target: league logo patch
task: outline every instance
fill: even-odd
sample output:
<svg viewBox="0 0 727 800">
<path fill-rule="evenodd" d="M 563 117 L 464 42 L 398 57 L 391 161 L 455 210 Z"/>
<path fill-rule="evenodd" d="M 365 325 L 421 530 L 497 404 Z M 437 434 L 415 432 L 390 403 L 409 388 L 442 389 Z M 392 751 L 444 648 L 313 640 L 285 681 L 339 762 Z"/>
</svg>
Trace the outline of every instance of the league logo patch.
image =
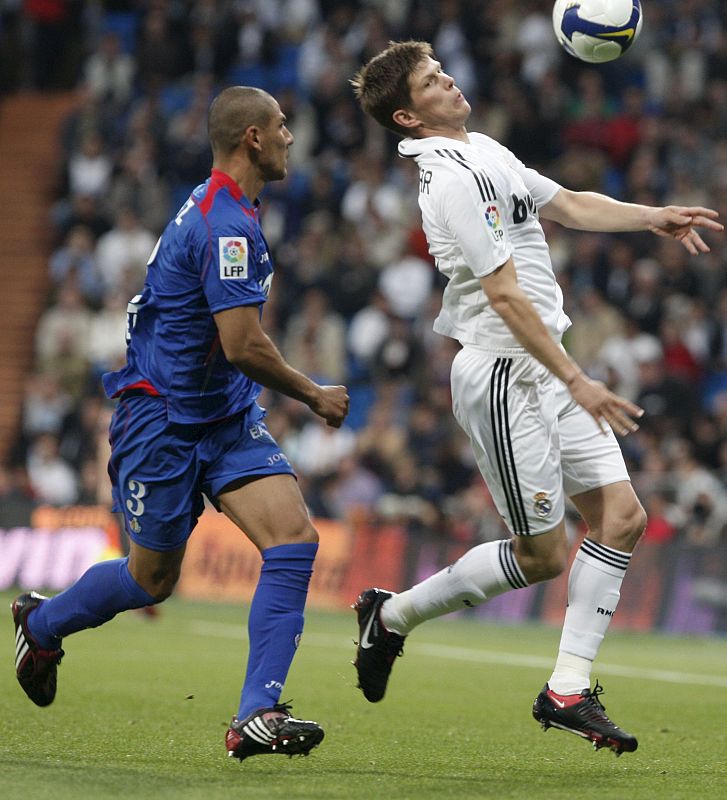
<svg viewBox="0 0 727 800">
<path fill-rule="evenodd" d="M 226 237 L 218 237 L 220 272 L 220 278 L 224 280 L 237 279 L 248 279 L 248 245 L 247 240 L 244 236 L 238 239 Z"/>
<path fill-rule="evenodd" d="M 497 206 L 492 205 L 488 206 L 485 212 L 485 218 L 487 223 L 490 228 L 495 229 L 500 228 L 500 215 Z"/>
<path fill-rule="evenodd" d="M 499 209 L 496 205 L 489 205 L 485 211 L 485 219 L 493 238 L 497 241 L 503 240 L 504 232 L 501 225 Z"/>
<path fill-rule="evenodd" d="M 534 509 L 536 514 L 540 517 L 545 518 L 552 512 L 552 503 L 546 492 L 537 492 L 534 496 Z"/>
</svg>

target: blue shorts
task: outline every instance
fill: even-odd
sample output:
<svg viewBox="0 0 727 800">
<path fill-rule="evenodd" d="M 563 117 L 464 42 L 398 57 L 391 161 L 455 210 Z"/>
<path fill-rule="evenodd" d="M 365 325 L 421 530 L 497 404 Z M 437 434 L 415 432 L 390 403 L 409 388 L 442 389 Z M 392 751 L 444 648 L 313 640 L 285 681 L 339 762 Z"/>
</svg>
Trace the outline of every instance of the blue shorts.
<svg viewBox="0 0 727 800">
<path fill-rule="evenodd" d="M 278 474 L 295 474 L 288 460 L 263 423 L 265 411 L 255 403 L 236 416 L 204 424 L 179 424 L 168 421 L 165 399 L 156 397 L 135 395 L 122 398 L 114 412 L 110 427 L 111 456 L 109 466 L 113 497 L 113 510 L 123 513 L 129 538 L 143 547 L 157 551 L 176 550 L 186 542 L 204 508 L 203 493 L 217 506 L 216 496 L 228 485 L 240 478 Z"/>
</svg>

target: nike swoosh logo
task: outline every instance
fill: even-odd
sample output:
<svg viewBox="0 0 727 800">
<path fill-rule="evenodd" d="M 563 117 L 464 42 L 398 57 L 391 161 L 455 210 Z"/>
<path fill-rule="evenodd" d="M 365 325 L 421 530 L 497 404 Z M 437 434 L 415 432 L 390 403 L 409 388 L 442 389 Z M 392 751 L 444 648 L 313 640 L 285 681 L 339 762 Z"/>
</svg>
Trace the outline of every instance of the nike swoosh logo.
<svg viewBox="0 0 727 800">
<path fill-rule="evenodd" d="M 565 701 L 561 701 L 556 698 L 551 696 L 551 700 L 561 709 L 565 708 L 566 704 Z"/>
<path fill-rule="evenodd" d="M 375 612 L 373 612 L 370 616 L 369 620 L 364 630 L 362 637 L 360 646 L 364 649 L 368 649 L 373 646 L 374 643 L 369 640 L 370 631 L 374 622 Z"/>
<path fill-rule="evenodd" d="M 635 33 L 635 29 L 629 28 L 622 31 L 614 32 L 605 32 L 600 34 L 598 38 L 617 38 L 621 37 L 626 39 L 627 42 L 630 42 L 633 38 Z"/>
</svg>

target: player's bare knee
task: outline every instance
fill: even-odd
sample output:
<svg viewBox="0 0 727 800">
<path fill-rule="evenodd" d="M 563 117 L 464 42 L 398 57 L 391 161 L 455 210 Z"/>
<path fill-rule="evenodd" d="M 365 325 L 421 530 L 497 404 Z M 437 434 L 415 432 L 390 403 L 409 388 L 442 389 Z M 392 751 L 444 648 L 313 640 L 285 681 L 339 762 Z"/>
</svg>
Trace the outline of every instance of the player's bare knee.
<svg viewBox="0 0 727 800">
<path fill-rule="evenodd" d="M 318 543 L 319 537 L 317 530 L 309 520 L 306 520 L 296 531 L 291 534 L 291 537 L 288 543 L 299 543 L 303 544 L 312 543 Z"/>
<path fill-rule="evenodd" d="M 550 580 L 557 577 L 564 571 L 566 564 L 565 558 L 561 558 L 557 553 L 553 553 L 541 559 L 533 565 L 533 578 L 528 582 L 536 582 Z"/>
<path fill-rule="evenodd" d="M 159 571 L 152 573 L 138 576 L 132 575 L 137 583 L 153 598 L 155 603 L 160 603 L 170 597 L 173 592 L 179 577 L 179 570 L 171 571 Z"/>
<path fill-rule="evenodd" d="M 171 596 L 174 590 L 176 584 L 176 580 L 172 581 L 167 581 L 157 584 L 154 591 L 150 592 L 156 603 L 160 603 L 163 602 Z"/>
<path fill-rule="evenodd" d="M 567 563 L 567 552 L 561 552 L 560 547 L 548 552 L 532 553 L 517 553 L 517 560 L 521 570 L 529 584 L 549 580 L 558 576 L 564 571 Z"/>
<path fill-rule="evenodd" d="M 513 541 L 517 561 L 528 583 L 534 583 L 552 579 L 561 574 L 567 566 L 569 547 L 562 522 L 557 528 L 550 532 L 541 535 L 531 536 L 515 537 Z"/>
<path fill-rule="evenodd" d="M 625 552 L 631 552 L 645 529 L 647 522 L 647 515 L 640 503 L 636 501 L 635 503 L 615 514 L 605 521 L 604 529 L 600 536 L 592 536 L 607 546 Z"/>
<path fill-rule="evenodd" d="M 270 532 L 273 545 L 268 546 L 288 544 L 299 544 L 318 543 L 319 539 L 318 533 L 316 529 L 308 518 L 302 518 L 295 523 L 282 527 Z"/>
</svg>

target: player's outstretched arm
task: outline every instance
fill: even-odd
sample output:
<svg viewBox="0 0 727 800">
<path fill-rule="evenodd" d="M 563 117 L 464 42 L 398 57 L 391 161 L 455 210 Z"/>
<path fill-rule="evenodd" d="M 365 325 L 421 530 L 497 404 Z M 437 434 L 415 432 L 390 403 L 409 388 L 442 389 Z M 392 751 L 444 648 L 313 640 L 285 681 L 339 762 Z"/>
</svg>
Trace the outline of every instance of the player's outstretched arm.
<svg viewBox="0 0 727 800">
<path fill-rule="evenodd" d="M 610 391 L 602 382 L 591 380 L 552 338 L 532 303 L 517 283 L 517 277 L 512 257 L 496 271 L 479 280 L 493 308 L 502 318 L 522 346 L 556 376 L 566 384 L 572 396 L 595 420 L 603 431 L 607 422 L 617 434 L 624 435 L 639 429 L 634 419 L 642 416 L 643 410 L 634 404 Z"/>
<path fill-rule="evenodd" d="M 225 310 L 214 315 L 220 336 L 220 340 L 225 357 L 249 377 L 260 384 L 298 400 L 309 406 L 314 413 L 326 420 L 327 424 L 333 427 L 341 427 L 349 409 L 349 397 L 345 386 L 320 386 L 287 363 L 275 345 L 260 326 L 258 306 L 244 306 Z"/>
<path fill-rule="evenodd" d="M 716 232 L 724 231 L 724 227 L 717 219 L 719 214 L 716 210 L 702 207 L 669 206 L 663 207 L 654 207 L 620 202 L 604 195 L 592 192 L 575 192 L 561 188 L 549 203 L 545 204 L 540 211 L 542 216 L 574 229 L 604 232 L 622 232 L 648 230 L 659 235 L 675 237 L 693 255 L 703 252 L 709 252 L 709 248 L 695 228 L 700 228 Z"/>
<path fill-rule="evenodd" d="M 711 209 L 700 207 L 666 206 L 666 207 L 650 209 L 650 223 L 648 229 L 658 235 L 671 237 L 681 242 L 692 255 L 696 255 L 700 252 L 709 252 L 710 248 L 703 240 L 695 228 L 699 227 L 718 232 L 724 231 L 724 226 L 716 220 L 718 212 Z"/>
</svg>

